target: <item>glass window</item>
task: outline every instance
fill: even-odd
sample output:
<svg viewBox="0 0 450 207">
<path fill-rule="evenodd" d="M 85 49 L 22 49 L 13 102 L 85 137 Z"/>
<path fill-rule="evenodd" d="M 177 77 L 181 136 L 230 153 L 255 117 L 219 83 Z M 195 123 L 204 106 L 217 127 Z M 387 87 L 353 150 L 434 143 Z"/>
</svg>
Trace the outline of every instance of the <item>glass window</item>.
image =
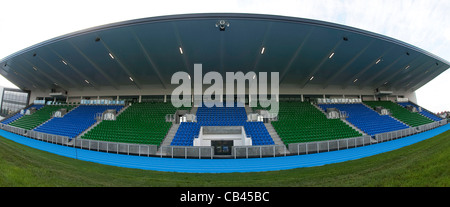
<svg viewBox="0 0 450 207">
<path fill-rule="evenodd" d="M 1 108 L 0 112 L 3 116 L 17 112 L 28 105 L 27 101 L 28 97 L 28 93 L 19 91 L 11 91 L 11 89 L 4 89 L 3 93 L 3 97 L 1 101 Z"/>
</svg>

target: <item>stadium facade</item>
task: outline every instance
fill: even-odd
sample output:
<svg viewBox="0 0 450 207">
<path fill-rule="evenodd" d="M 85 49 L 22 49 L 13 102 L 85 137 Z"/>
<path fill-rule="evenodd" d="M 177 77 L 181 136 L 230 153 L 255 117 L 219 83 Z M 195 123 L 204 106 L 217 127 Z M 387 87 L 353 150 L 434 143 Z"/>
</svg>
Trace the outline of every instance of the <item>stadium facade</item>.
<svg viewBox="0 0 450 207">
<path fill-rule="evenodd" d="M 339 141 L 344 140 L 348 148 L 381 142 L 422 132 L 446 124 L 446 120 L 417 105 L 415 91 L 449 68 L 449 62 L 417 47 L 386 36 L 342 25 L 314 20 L 281 16 L 253 14 L 217 13 L 213 14 L 191 14 L 154 17 L 120 22 L 82 30 L 54 38 L 26 48 L 0 60 L 0 73 L 29 95 L 28 104 L 22 112 L 16 111 L 2 121 L 2 129 L 30 137 L 48 140 L 49 135 L 56 135 L 60 144 L 87 148 L 82 141 L 96 150 L 121 153 L 157 156 L 213 157 L 221 155 L 239 157 L 296 154 L 335 150 L 344 146 Z M 243 94 L 223 88 L 224 94 L 214 100 L 243 103 L 246 107 L 207 108 L 195 100 L 203 100 L 201 95 L 211 84 L 204 84 L 200 94 L 193 92 L 190 101 L 194 103 L 191 107 L 175 108 L 170 104 L 170 95 L 180 85 L 170 83 L 175 72 L 184 72 L 194 79 L 194 64 L 202 64 L 203 73 L 216 72 L 224 77 L 226 72 L 254 72 L 257 78 L 262 73 L 278 73 L 279 92 L 272 99 L 279 103 L 280 112 L 274 116 L 266 112 L 270 109 L 259 104 L 250 108 L 251 99 L 248 84 Z M 118 144 L 110 147 L 109 143 L 121 143 L 135 144 L 138 148 L 126 151 Z M 226 100 L 225 96 L 230 93 L 238 95 L 232 100 Z M 267 95 L 273 93 L 268 85 Z M 93 145 L 90 140 L 98 141 Z"/>
</svg>

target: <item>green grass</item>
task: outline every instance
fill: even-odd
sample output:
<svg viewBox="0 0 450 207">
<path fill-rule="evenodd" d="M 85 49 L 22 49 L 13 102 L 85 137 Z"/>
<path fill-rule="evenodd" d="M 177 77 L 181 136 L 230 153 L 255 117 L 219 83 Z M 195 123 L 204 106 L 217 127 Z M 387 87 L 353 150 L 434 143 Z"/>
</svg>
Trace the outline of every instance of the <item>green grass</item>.
<svg viewBox="0 0 450 207">
<path fill-rule="evenodd" d="M 333 164 L 317 167 L 268 172 L 248 173 L 202 174 L 162 172 L 123 168 L 82 161 L 60 156 L 31 148 L 0 137 L 0 186 L 28 186 L 94 186 L 98 187 L 109 186 L 184 186 L 191 187 L 214 186 L 222 187 L 231 186 L 237 187 L 242 186 L 252 187 L 257 186 L 265 187 L 288 186 L 405 186 L 450 186 L 450 130 L 435 137 L 407 147 L 378 155 L 347 162 Z"/>
</svg>

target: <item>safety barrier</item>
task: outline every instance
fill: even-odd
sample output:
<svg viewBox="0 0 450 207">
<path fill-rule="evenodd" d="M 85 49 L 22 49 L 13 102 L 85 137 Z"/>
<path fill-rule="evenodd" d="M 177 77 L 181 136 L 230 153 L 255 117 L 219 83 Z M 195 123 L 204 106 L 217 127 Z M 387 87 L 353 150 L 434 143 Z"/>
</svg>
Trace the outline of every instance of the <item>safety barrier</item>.
<svg viewBox="0 0 450 207">
<path fill-rule="evenodd" d="M 296 143 L 292 143 L 288 145 L 289 151 L 291 155 L 310 154 L 315 153 L 326 152 L 345 149 L 369 145 L 375 143 L 370 136 L 361 136 L 359 137 L 349 138 L 334 140 L 321 141 L 317 142 Z"/>
<path fill-rule="evenodd" d="M 162 157 L 181 158 L 185 158 L 185 159 L 189 158 L 208 159 L 213 159 L 214 155 L 214 151 L 212 146 L 195 146 L 197 147 L 189 146 L 161 146 L 159 156 Z"/>
<path fill-rule="evenodd" d="M 285 145 L 260 145 L 258 146 L 233 146 L 232 149 L 232 157 L 236 159 L 237 158 L 257 158 L 268 157 L 285 156 L 290 155 Z"/>
<path fill-rule="evenodd" d="M 447 124 L 447 120 L 442 120 L 440 121 L 439 121 L 415 127 L 412 127 L 405 129 L 377 134 L 373 137 L 378 141 L 376 142 L 381 142 L 388 141 L 408 136 L 426 131 L 436 128 L 443 125 Z"/>
<path fill-rule="evenodd" d="M 38 140 L 60 145 L 95 151 L 99 151 L 103 152 L 112 153 L 132 155 L 147 156 L 155 156 L 157 151 L 157 146 L 155 145 L 130 144 L 126 143 L 121 143 L 100 141 L 83 139 L 72 139 L 66 136 L 55 135 L 51 134 L 44 133 L 31 130 L 27 130 L 20 128 L 3 124 L 0 124 L 0 128 L 7 131 L 23 136 L 31 138 Z"/>
<path fill-rule="evenodd" d="M 297 143 L 292 143 L 287 146 L 283 145 L 240 146 L 233 146 L 231 150 L 231 155 L 215 155 L 213 146 L 196 147 L 192 146 L 160 146 L 158 152 L 158 146 L 154 145 L 134 144 L 110 142 L 82 139 L 79 138 L 71 139 L 65 136 L 55 135 L 24 129 L 0 123 L 0 129 L 31 138 L 55 144 L 89 150 L 120 154 L 147 156 L 153 156 L 177 158 L 194 158 L 199 159 L 230 158 L 251 158 L 274 157 L 294 155 L 318 153 L 353 148 L 392 140 L 430 130 L 447 124 L 447 120 L 444 119 L 433 123 L 396 131 L 377 134 L 372 138 L 371 136 L 365 136 L 350 138 L 317 142 Z"/>
<path fill-rule="evenodd" d="M 57 135 L 49 134 L 44 133 L 31 130 L 28 130 L 8 125 L 2 124 L 0 124 L 0 128 L 6 131 L 10 132 L 27 137 L 47 142 L 61 145 L 68 146 L 69 141 L 70 139 L 69 137 Z"/>
<path fill-rule="evenodd" d="M 77 138 L 72 141 L 72 146 L 82 149 L 86 149 L 88 150 L 105 152 L 109 153 L 124 154 L 128 155 L 149 156 L 155 156 L 157 151 L 157 146 L 155 145 L 132 144 L 128 143 L 109 142 L 93 140 L 83 139 Z"/>
<path fill-rule="evenodd" d="M 270 157 L 285 156 L 289 155 L 286 146 L 282 145 L 262 145 L 258 146 L 231 146 L 231 155 L 215 155 L 213 146 L 203 146 L 199 147 L 195 146 L 161 146 L 161 149 L 159 153 L 159 157 L 183 158 L 187 159 L 188 158 L 208 159 L 221 158 L 235 158 L 233 159 L 242 158 L 255 158 Z"/>
</svg>

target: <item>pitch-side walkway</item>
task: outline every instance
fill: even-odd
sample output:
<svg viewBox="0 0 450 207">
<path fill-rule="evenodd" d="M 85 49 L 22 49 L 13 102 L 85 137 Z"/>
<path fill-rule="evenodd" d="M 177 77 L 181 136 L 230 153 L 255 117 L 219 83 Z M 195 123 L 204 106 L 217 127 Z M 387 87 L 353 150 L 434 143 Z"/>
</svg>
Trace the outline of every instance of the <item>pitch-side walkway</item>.
<svg viewBox="0 0 450 207">
<path fill-rule="evenodd" d="M 80 160 L 94 162 L 107 165 L 148 170 L 178 172 L 201 173 L 220 173 L 243 172 L 249 172 L 272 171 L 317 166 L 348 161 L 366 157 L 394 150 L 428 139 L 440 134 L 450 129 L 450 124 L 448 124 L 429 131 L 395 140 L 367 146 L 336 151 L 305 155 L 280 157 L 240 159 L 190 159 L 170 158 L 148 157 L 133 156 L 99 152 L 80 149 L 58 145 L 36 140 L 0 130 L 0 135 L 15 142 L 48 152 Z"/>
</svg>

